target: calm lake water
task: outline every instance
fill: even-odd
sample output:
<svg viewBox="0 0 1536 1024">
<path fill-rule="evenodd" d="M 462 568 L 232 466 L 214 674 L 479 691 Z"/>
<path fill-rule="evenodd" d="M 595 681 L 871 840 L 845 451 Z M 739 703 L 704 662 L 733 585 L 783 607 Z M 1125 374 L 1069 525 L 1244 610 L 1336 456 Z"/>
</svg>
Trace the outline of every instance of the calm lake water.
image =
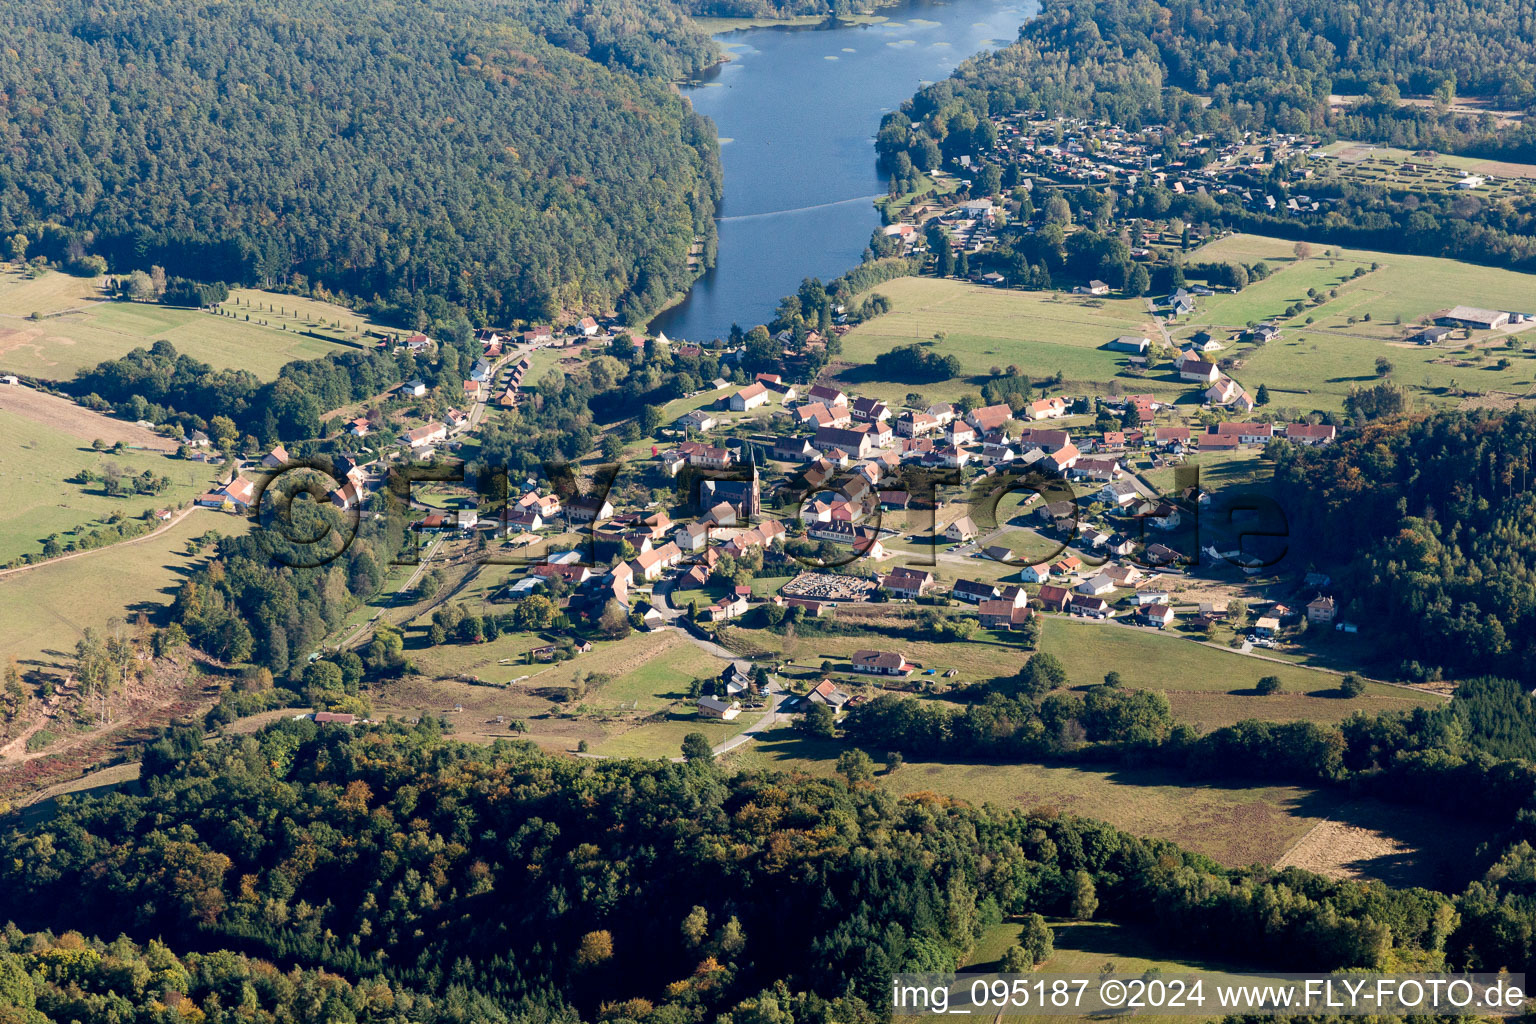
<svg viewBox="0 0 1536 1024">
<path fill-rule="evenodd" d="M 886 193 L 887 183 L 877 166 L 873 143 L 881 118 L 927 83 L 944 78 L 967 57 L 1014 41 L 1020 25 L 1039 9 L 1035 0 L 913 0 L 881 10 L 888 20 L 874 24 L 758 29 L 721 35 L 733 59 L 711 71 L 704 82 L 683 90 L 698 111 L 714 119 L 723 145 L 724 199 L 718 212 L 719 246 L 717 264 L 696 283 L 684 301 L 660 315 L 650 326 L 672 337 L 700 341 L 725 336 L 734 321 L 746 329 L 769 320 L 781 296 L 795 290 L 804 276 L 831 280 L 857 263 L 880 219 L 872 200 Z"/>
</svg>

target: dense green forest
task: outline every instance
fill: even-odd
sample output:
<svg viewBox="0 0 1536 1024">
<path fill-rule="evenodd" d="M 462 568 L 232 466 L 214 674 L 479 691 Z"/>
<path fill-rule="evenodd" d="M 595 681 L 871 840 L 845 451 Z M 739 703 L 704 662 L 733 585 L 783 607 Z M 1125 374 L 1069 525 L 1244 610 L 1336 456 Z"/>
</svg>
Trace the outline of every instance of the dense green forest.
<svg viewBox="0 0 1536 1024">
<path fill-rule="evenodd" d="M 1216 10 L 1196 0 L 1047 0 L 1040 16 L 1022 27 L 1019 42 L 965 62 L 952 77 L 924 89 L 899 112 L 887 116 L 880 147 L 888 162 L 903 151 L 919 166 L 975 148 L 974 123 L 990 114 L 1038 108 L 1054 114 L 1103 118 L 1131 127 L 1162 122 L 1182 131 L 1217 132 L 1253 128 L 1329 133 L 1405 146 L 1513 157 L 1536 155 L 1536 131 L 1523 127 L 1497 130 L 1494 117 L 1453 112 L 1446 103 L 1413 107 L 1397 103 L 1399 95 L 1435 93 L 1445 102 L 1462 93 L 1487 99 L 1497 107 L 1522 111 L 1536 103 L 1536 46 L 1528 29 L 1536 15 L 1530 0 L 1482 0 L 1461 5 L 1422 0 L 1280 0 L 1237 0 Z M 1365 102 L 1346 108 L 1330 108 L 1329 96 L 1336 93 L 1365 96 Z"/>
<path fill-rule="evenodd" d="M 0 914 L 29 929 L 70 926 L 95 935 L 181 935 L 190 950 L 226 949 L 289 966 L 340 973 L 356 990 L 408 992 L 464 1009 L 460 1019 L 698 1021 L 729 1010 L 733 1020 L 873 1021 L 893 970 L 951 970 L 988 923 L 1028 913 L 1157 923 L 1188 947 L 1282 968 L 1437 964 L 1456 927 L 1451 901 L 1436 893 L 1325 879 L 1296 870 L 1225 869 L 1163 841 L 1138 839 L 1101 824 L 1056 814 L 978 809 L 929 794 L 897 799 L 875 785 L 749 773 L 726 775 L 707 762 L 595 761 L 550 757 L 517 743 L 478 748 L 442 739 L 433 723 L 352 731 L 289 721 L 205 747 L 199 730 L 176 731 L 146 752 L 142 796 L 121 793 L 72 801 L 50 822 L 0 838 Z M 246 961 L 230 958 L 233 977 L 255 972 Z"/>
<path fill-rule="evenodd" d="M 1505 415 L 1448 413 L 1372 426 L 1336 445 L 1314 451 L 1274 444 L 1276 496 L 1287 512 L 1296 553 L 1333 575 L 1346 615 L 1393 639 L 1403 655 L 1406 675 L 1498 673 L 1532 685 L 1536 680 L 1536 498 L 1532 488 L 1532 454 L 1536 449 L 1536 418 L 1519 410 Z"/>
<path fill-rule="evenodd" d="M 377 296 L 408 318 L 438 315 L 432 303 L 453 303 L 477 318 L 549 317 L 561 307 L 620 308 L 640 317 L 689 283 L 685 258 L 697 234 L 710 239 L 720 176 L 714 129 L 671 91 L 664 76 L 698 69 L 713 49 L 670 8 L 620 2 L 563 5 L 446 0 L 430 5 L 392 0 L 249 0 L 210 6 L 43 0 L 0 4 L 0 144 L 12 155 L 0 169 L 0 231 L 26 235 L 30 253 L 70 263 L 88 253 L 105 257 L 114 272 L 160 265 L 172 274 L 207 280 L 287 285 L 298 277 L 364 303 Z"/>
</svg>

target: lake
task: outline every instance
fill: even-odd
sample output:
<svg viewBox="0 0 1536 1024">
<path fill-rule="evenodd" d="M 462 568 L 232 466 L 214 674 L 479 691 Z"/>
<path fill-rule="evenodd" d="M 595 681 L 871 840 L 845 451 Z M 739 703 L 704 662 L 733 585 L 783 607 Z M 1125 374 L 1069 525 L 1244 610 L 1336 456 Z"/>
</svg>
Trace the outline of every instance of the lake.
<svg viewBox="0 0 1536 1024">
<path fill-rule="evenodd" d="M 857 264 L 881 218 L 872 201 L 885 194 L 888 182 L 878 168 L 873 143 L 881 118 L 928 83 L 942 79 L 967 57 L 1014 41 L 1020 25 L 1039 9 L 1035 0 L 912 0 L 880 10 L 887 20 L 874 23 L 762 28 L 719 35 L 732 59 L 711 70 L 704 80 L 682 90 L 699 112 L 713 118 L 721 140 L 725 195 L 718 213 L 718 260 L 679 304 L 659 314 L 650 327 L 671 337 L 702 341 L 727 335 L 733 322 L 746 329 L 770 319 L 778 302 L 807 276 L 830 280 Z"/>
</svg>

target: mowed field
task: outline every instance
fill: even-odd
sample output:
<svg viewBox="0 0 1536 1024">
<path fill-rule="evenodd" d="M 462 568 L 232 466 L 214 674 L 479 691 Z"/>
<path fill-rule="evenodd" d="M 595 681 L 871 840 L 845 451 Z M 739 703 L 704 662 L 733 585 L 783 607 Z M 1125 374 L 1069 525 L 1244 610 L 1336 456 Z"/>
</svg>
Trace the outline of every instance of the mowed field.
<svg viewBox="0 0 1536 1024">
<path fill-rule="evenodd" d="M 130 618 L 145 610 L 152 622 L 160 623 L 162 613 L 187 575 L 202 563 L 208 552 L 188 554 L 189 541 L 213 531 L 227 536 L 249 530 L 249 520 L 200 509 L 166 531 L 0 577 L 0 659 L 15 655 L 25 671 L 62 671 L 72 659 L 74 646 L 86 627 L 104 628 L 111 618 Z"/>
<path fill-rule="evenodd" d="M 246 369 L 265 379 L 274 378 L 282 365 L 294 359 L 312 358 L 354 348 L 344 331 L 321 327 L 345 314 L 355 323 L 356 315 L 327 304 L 264 293 L 236 293 L 250 301 L 306 311 L 313 316 L 283 316 L 231 305 L 227 316 L 196 310 L 104 299 L 98 281 L 51 272 L 30 280 L 13 269 L 0 270 L 0 370 L 54 380 L 71 379 L 76 371 L 166 339 L 179 351 L 222 369 Z M 334 338 L 305 335 L 306 330 L 332 333 Z M 36 311 L 43 319 L 28 319 Z"/>
<path fill-rule="evenodd" d="M 858 326 L 843 337 L 842 362 L 870 365 L 877 355 L 903 345 L 922 343 L 938 353 L 959 357 L 966 375 L 985 377 L 993 366 L 1017 365 L 1025 375 L 1040 377 L 1063 373 L 1070 391 L 1102 391 L 1124 366 L 1127 356 L 1101 348 L 1117 336 L 1131 334 L 1159 337 L 1144 300 L 1089 299 L 1065 293 L 1014 291 L 934 278 L 907 277 L 884 283 L 871 290 L 891 299 L 892 311 Z M 877 379 L 871 365 L 841 369 L 836 378 L 861 394 L 880 395 L 897 403 L 910 391 L 918 391 L 930 401 L 950 400 L 979 387 L 980 380 L 958 379 L 919 385 Z M 1122 378 L 1131 391 L 1149 391 L 1171 399 L 1189 389 L 1151 378 Z"/>
<path fill-rule="evenodd" d="M 1331 858 L 1326 846 L 1310 841 L 1297 852 L 1316 871 L 1392 880 L 1396 884 L 1457 885 L 1476 840 L 1447 819 L 1408 808 L 1350 799 L 1346 794 L 1235 781 L 1222 784 L 1204 784 L 1178 772 L 1136 768 L 1062 765 L 976 763 L 909 760 L 893 773 L 877 772 L 874 783 L 897 795 L 932 791 L 977 805 L 992 804 L 1005 810 L 1048 808 L 1104 821 L 1137 835 L 1167 839 L 1228 866 L 1279 863 L 1317 829 L 1331 822 L 1357 827 L 1367 834 L 1360 844 Z M 727 766 L 833 775 L 841 742 L 809 739 L 788 730 L 773 730 L 725 758 Z"/>
<path fill-rule="evenodd" d="M 1338 248 L 1336 258 L 1324 258 L 1325 245 L 1314 244 L 1311 258 L 1297 260 L 1293 242 L 1253 235 L 1234 235 L 1214 242 L 1191 254 L 1191 261 L 1265 261 L 1274 270 L 1268 278 L 1234 294 L 1199 299 L 1196 313 L 1174 332 L 1182 338 L 1204 328 L 1229 347 L 1220 354 L 1242 360 L 1232 374 L 1251 391 L 1266 383 L 1273 405 L 1339 411 L 1351 388 L 1371 385 L 1381 380 L 1374 365 L 1379 357 L 1392 362 L 1391 380 L 1412 390 L 1419 402 L 1438 405 L 1458 403 L 1466 394 L 1503 393 L 1524 398 L 1536 391 L 1536 330 L 1516 328 L 1514 332 L 1474 332 L 1471 351 L 1461 339 L 1423 348 L 1406 340 L 1437 313 L 1457 304 L 1536 313 L 1536 276 L 1441 259 Z M 1284 328 L 1280 339 L 1262 347 L 1232 344 L 1227 335 L 1249 323 L 1273 318 Z M 1337 288 L 1337 297 L 1287 320 L 1282 314 L 1294 302 L 1308 303 L 1309 288 L 1324 294 Z M 1499 359 L 1509 359 L 1509 367 L 1498 369 Z M 1353 279 L 1357 267 L 1368 272 Z"/>
<path fill-rule="evenodd" d="M 446 714 L 458 738 L 482 742 L 502 738 L 525 738 L 551 750 L 572 751 L 584 740 L 594 753 L 610 756 L 677 757 L 684 734 L 702 731 L 714 744 L 730 738 L 758 718 L 751 711 L 731 722 L 699 719 L 687 687 L 694 677 L 715 677 L 725 662 L 701 650 L 678 630 L 634 634 L 617 642 L 596 641 L 592 651 L 561 663 L 526 663 L 525 652 L 548 641 L 534 634 L 509 634 L 479 645 L 452 644 L 407 650 L 417 674 L 401 682 L 381 686 L 372 695 L 378 713 L 411 716 Z M 565 699 L 580 679 L 585 685 L 581 697 Z M 511 721 L 523 721 L 528 731 L 514 734 Z"/>
<path fill-rule="evenodd" d="M 25 554 L 41 554 L 45 537 L 56 532 L 66 544 L 75 531 L 86 532 L 103 525 L 113 513 L 134 519 L 150 508 L 184 505 L 211 486 L 214 467 L 169 456 L 158 450 L 131 450 L 120 455 L 93 450 L 91 440 L 142 442 L 164 448 L 166 440 L 136 426 L 104 417 L 59 398 L 24 388 L 0 387 L 0 479 L 5 480 L 5 501 L 0 506 L 0 565 Z M 84 468 L 101 475 L 115 470 L 126 478 L 148 471 L 171 479 L 171 486 L 158 494 L 110 497 L 101 483 L 79 484 L 68 479 Z"/>
<path fill-rule="evenodd" d="M 1439 703 L 1437 695 L 1371 682 L 1362 696 L 1344 700 L 1338 690 L 1341 676 L 1305 666 L 1266 660 L 1195 642 L 1176 633 L 1045 616 L 1041 650 L 1062 660 L 1072 688 L 1100 684 L 1108 671 L 1118 671 L 1126 687 L 1166 692 L 1176 719 L 1205 731 L 1245 720 L 1338 722 L 1358 710 L 1371 714 Z M 732 628 L 723 633 L 723 642 L 734 649 L 787 662 L 793 668 L 818 671 L 825 661 L 846 689 L 878 688 L 878 680 L 851 673 L 847 659 L 856 649 L 895 649 L 921 668 L 907 684 L 929 681 L 946 685 L 983 681 L 1017 672 L 1031 654 L 1008 635 L 981 631 L 964 643 L 915 641 L 886 635 L 874 627 L 858 635 L 785 637 L 767 630 Z M 1282 693 L 1262 697 L 1253 689 L 1261 678 L 1272 675 L 1281 678 Z M 934 668 L 934 677 L 921 674 Z"/>
<path fill-rule="evenodd" d="M 1176 710 L 1200 708 L 1222 720 L 1204 723 L 1209 727 L 1247 718 L 1281 721 L 1307 720 L 1336 721 L 1359 709 L 1371 713 L 1438 704 L 1442 699 L 1432 694 L 1380 683 L 1367 683 L 1364 695 L 1347 701 L 1337 694 L 1341 676 L 1301 665 L 1277 662 L 1199 643 L 1176 633 L 1048 616 L 1043 618 L 1042 650 L 1060 658 L 1074 687 L 1100 683 L 1108 670 L 1117 671 L 1127 687 L 1167 692 Z M 1259 678 L 1277 676 L 1282 682 L 1282 693 L 1262 697 L 1252 692 Z M 1180 714 L 1181 720 L 1198 721 Z"/>
</svg>

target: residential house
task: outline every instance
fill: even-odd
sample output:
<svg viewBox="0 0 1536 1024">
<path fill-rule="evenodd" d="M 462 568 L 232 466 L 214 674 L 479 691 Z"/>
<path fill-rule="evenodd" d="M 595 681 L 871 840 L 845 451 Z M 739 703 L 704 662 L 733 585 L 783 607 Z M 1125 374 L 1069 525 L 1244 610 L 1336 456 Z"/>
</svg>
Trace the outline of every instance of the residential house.
<svg viewBox="0 0 1536 1024">
<path fill-rule="evenodd" d="M 1075 445 L 1069 443 L 1064 447 L 1047 455 L 1041 462 L 1042 466 L 1053 471 L 1058 475 L 1064 475 L 1076 465 L 1081 455 Z"/>
<path fill-rule="evenodd" d="M 1236 436 L 1240 443 L 1246 445 L 1265 444 L 1274 436 L 1273 424 L 1267 423 L 1245 423 L 1223 422 L 1212 428 L 1211 432 L 1224 436 Z"/>
<path fill-rule="evenodd" d="M 1222 375 L 1206 391 L 1204 396 L 1207 403 L 1220 406 L 1231 404 L 1244 392 L 1240 385 L 1229 377 Z"/>
<path fill-rule="evenodd" d="M 1058 396 L 1038 400 L 1030 403 L 1026 408 L 1026 412 L 1029 419 L 1034 421 L 1059 418 L 1067 414 L 1069 405 L 1066 400 Z"/>
<path fill-rule="evenodd" d="M 1104 574 L 1100 573 L 1078 584 L 1074 589 L 1081 594 L 1096 597 L 1112 592 L 1116 587 L 1116 581 Z"/>
<path fill-rule="evenodd" d="M 804 437 L 781 437 L 776 440 L 771 453 L 773 459 L 778 461 L 797 462 L 806 462 L 811 461 L 819 456 L 820 452 L 813 444 L 810 438 Z"/>
<path fill-rule="evenodd" d="M 1047 584 L 1040 587 L 1036 596 L 1045 608 L 1060 612 L 1066 609 L 1072 598 L 1071 592 L 1068 588 Z"/>
<path fill-rule="evenodd" d="M 850 701 L 850 696 L 845 692 L 837 688 L 831 680 L 824 678 L 807 693 L 805 700 L 809 703 L 816 703 L 828 706 L 835 712 L 839 711 Z"/>
<path fill-rule="evenodd" d="M 947 524 L 942 535 L 949 541 L 959 543 L 969 542 L 977 537 L 979 530 L 970 516 L 962 516 Z"/>
<path fill-rule="evenodd" d="M 1309 623 L 1326 625 L 1333 623 L 1336 617 L 1336 602 L 1333 597 L 1320 595 L 1306 605 L 1306 618 Z"/>
<path fill-rule="evenodd" d="M 1145 624 L 1162 628 L 1172 624 L 1175 618 L 1173 608 L 1166 604 L 1153 603 L 1143 605 L 1137 613 L 1136 618 Z"/>
<path fill-rule="evenodd" d="M 1191 428 L 1184 426 L 1172 426 L 1170 427 L 1156 427 L 1154 433 L 1154 444 L 1160 448 L 1186 447 L 1191 441 Z"/>
<path fill-rule="evenodd" d="M 409 431 L 405 435 L 405 440 L 413 450 L 420 447 L 431 445 L 446 439 L 447 435 L 447 428 L 444 424 L 436 422 L 430 422 L 422 426 Z"/>
<path fill-rule="evenodd" d="M 1072 479 L 1099 482 L 1111 482 L 1121 477 L 1123 473 L 1119 460 L 1112 458 L 1080 458 L 1069 468 L 1069 475 Z"/>
<path fill-rule="evenodd" d="M 986 433 L 999 428 L 1013 419 L 1013 412 L 1007 404 L 999 404 L 975 409 L 966 417 L 966 421 L 978 431 L 982 433 Z"/>
<path fill-rule="evenodd" d="M 679 427 L 705 432 L 714 428 L 718 422 L 715 417 L 702 410 L 694 410 L 679 417 L 676 423 Z"/>
<path fill-rule="evenodd" d="M 963 579 L 956 581 L 951 590 L 951 597 L 971 603 L 993 600 L 997 598 L 997 587 L 993 584 Z"/>
<path fill-rule="evenodd" d="M 1137 500 L 1139 493 L 1134 482 L 1130 480 L 1113 480 L 1100 489 L 1096 495 L 1097 499 L 1116 507 L 1121 507 Z"/>
<path fill-rule="evenodd" d="M 281 445 L 277 445 L 261 459 L 261 465 L 265 468 L 271 469 L 286 465 L 290 460 L 289 452 Z"/>
<path fill-rule="evenodd" d="M 699 716 L 703 718 L 721 719 L 729 721 L 733 720 L 739 716 L 741 708 L 740 702 L 736 700 L 724 701 L 708 695 L 698 698 L 697 704 Z"/>
<path fill-rule="evenodd" d="M 855 421 L 875 423 L 882 422 L 889 418 L 891 414 L 890 409 L 881 401 L 870 398 L 855 398 L 851 405 L 851 414 Z"/>
<path fill-rule="evenodd" d="M 1286 438 L 1296 444 L 1313 446 L 1330 444 L 1337 438 L 1337 428 L 1331 424 L 1313 424 L 1293 423 L 1286 425 L 1285 432 Z"/>
<path fill-rule="evenodd" d="M 1071 615 L 1098 618 L 1104 618 L 1110 615 L 1110 607 L 1106 601 L 1099 597 L 1077 594 L 1072 596 L 1068 605 L 1068 610 Z"/>
<path fill-rule="evenodd" d="M 1050 578 L 1050 563 L 1040 563 L 1031 566 L 1027 566 L 1020 571 L 1019 576 L 1024 583 L 1044 583 Z"/>
<path fill-rule="evenodd" d="M 1179 373 L 1181 380 L 1203 383 L 1209 385 L 1215 382 L 1221 374 L 1216 365 L 1198 357 L 1191 356 L 1183 359 L 1178 366 Z"/>
<path fill-rule="evenodd" d="M 901 653 L 897 652 L 869 650 L 859 650 L 852 654 L 850 659 L 853 672 L 891 676 L 903 676 L 910 675 L 915 667 L 908 663 Z"/>
<path fill-rule="evenodd" d="M 739 593 L 733 593 L 723 597 L 705 610 L 705 614 L 709 621 L 722 621 L 738 617 L 746 612 L 749 606 L 747 598 Z"/>
<path fill-rule="evenodd" d="M 834 427 L 829 425 L 818 427 L 814 436 L 814 445 L 823 451 L 833 448 L 840 448 L 852 457 L 862 459 L 867 457 L 874 447 L 874 437 L 868 429 Z"/>
<path fill-rule="evenodd" d="M 811 401 L 823 403 L 829 408 L 836 406 L 847 406 L 849 399 L 847 394 L 836 388 L 820 384 L 809 387 L 807 395 Z"/>
<path fill-rule="evenodd" d="M 613 514 L 613 506 L 606 498 L 593 495 L 579 495 L 566 504 L 564 509 L 567 519 L 573 522 L 594 522 L 609 519 Z"/>
<path fill-rule="evenodd" d="M 1027 605 L 1020 606 L 1011 601 L 991 599 L 980 601 L 978 608 L 981 628 L 992 629 L 1011 630 L 1023 627 L 1033 612 Z"/>
<path fill-rule="evenodd" d="M 920 597 L 932 590 L 936 583 L 936 577 L 930 572 L 904 567 L 898 567 L 879 579 L 881 586 L 897 597 L 912 599 Z"/>
<path fill-rule="evenodd" d="M 934 433 L 942 429 L 942 423 L 937 417 L 923 412 L 913 412 L 909 411 L 898 417 L 896 421 L 896 433 L 903 437 L 918 437 Z"/>
</svg>

